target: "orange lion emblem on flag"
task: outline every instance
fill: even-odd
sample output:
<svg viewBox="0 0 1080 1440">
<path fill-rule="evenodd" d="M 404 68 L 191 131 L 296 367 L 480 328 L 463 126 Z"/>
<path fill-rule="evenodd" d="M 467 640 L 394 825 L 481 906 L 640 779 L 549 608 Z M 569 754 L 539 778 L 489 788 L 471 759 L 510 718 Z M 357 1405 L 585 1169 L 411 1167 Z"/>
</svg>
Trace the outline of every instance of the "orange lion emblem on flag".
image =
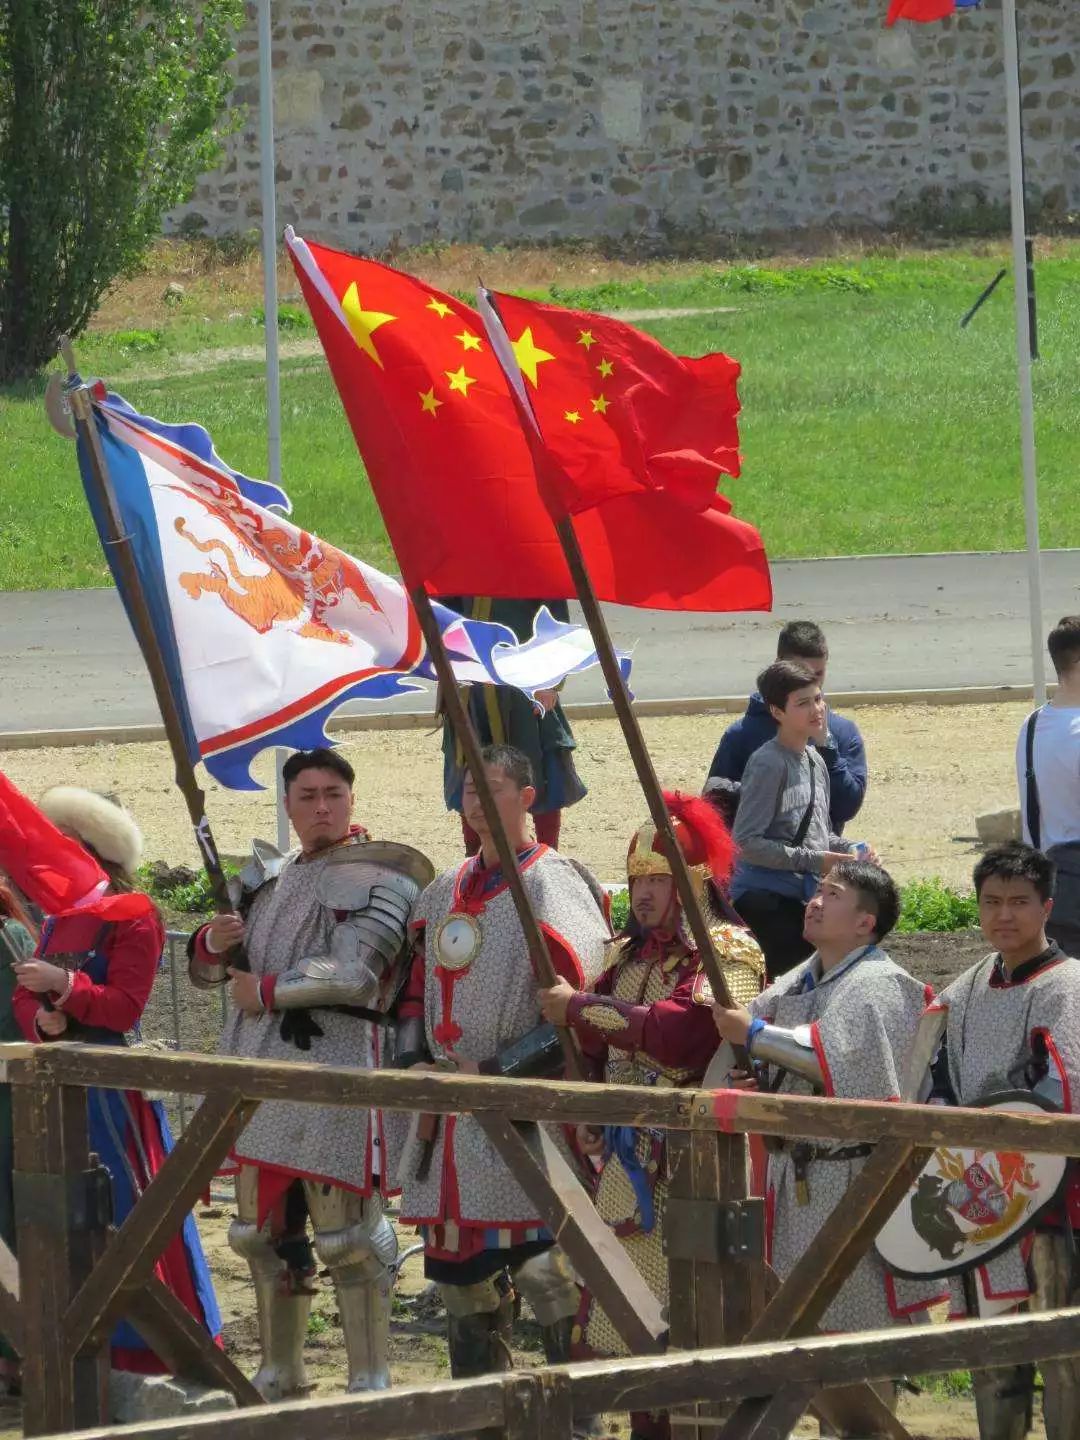
<svg viewBox="0 0 1080 1440">
<path fill-rule="evenodd" d="M 178 581 L 190 599 L 198 600 L 205 594 L 216 594 L 232 613 L 261 635 L 279 626 L 304 637 L 344 645 L 351 645 L 353 636 L 331 624 L 329 616 L 349 598 L 367 609 L 381 613 L 381 609 L 359 566 L 352 558 L 317 537 L 287 524 L 267 524 L 271 516 L 246 504 L 242 496 L 223 487 L 212 502 L 208 496 L 194 495 L 214 518 L 225 524 L 237 543 L 234 547 L 219 536 L 205 541 L 193 534 L 184 518 L 174 520 L 175 532 L 204 555 L 212 556 L 209 571 L 185 571 Z M 249 574 L 242 569 L 237 553 L 268 565 L 269 574 Z"/>
</svg>

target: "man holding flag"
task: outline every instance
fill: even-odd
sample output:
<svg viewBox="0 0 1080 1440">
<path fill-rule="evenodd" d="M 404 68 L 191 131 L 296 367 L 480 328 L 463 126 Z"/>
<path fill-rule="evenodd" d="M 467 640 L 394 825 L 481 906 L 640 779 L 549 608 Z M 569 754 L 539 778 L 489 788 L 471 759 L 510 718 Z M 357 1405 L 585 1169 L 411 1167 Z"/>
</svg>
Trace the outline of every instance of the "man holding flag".
<svg viewBox="0 0 1080 1440">
<path fill-rule="evenodd" d="M 256 844 L 236 913 L 219 915 L 191 938 L 192 979 L 209 986 L 230 977 L 233 1005 L 220 1046 L 222 1053 L 302 1064 L 378 1067 L 383 1061 L 385 1014 L 398 988 L 410 908 L 434 872 L 424 856 L 406 846 L 372 842 L 363 828 L 352 823 L 353 770 L 335 750 L 321 749 L 293 754 L 283 768 L 286 808 L 300 844 L 288 857 Z M 302 1358 L 316 1270 L 305 1223 L 311 1215 L 315 1252 L 333 1278 L 347 1354 L 349 1392 L 389 1387 L 388 1334 L 398 1240 L 382 1209 L 388 1183 L 379 1114 L 284 1102 L 264 1102 L 235 1145 L 237 1216 L 230 1227 L 229 1244 L 249 1263 L 256 1294 L 263 1362 L 253 1383 L 271 1401 L 309 1389 Z M 231 959 L 242 944 L 247 955 L 244 969 Z"/>
</svg>

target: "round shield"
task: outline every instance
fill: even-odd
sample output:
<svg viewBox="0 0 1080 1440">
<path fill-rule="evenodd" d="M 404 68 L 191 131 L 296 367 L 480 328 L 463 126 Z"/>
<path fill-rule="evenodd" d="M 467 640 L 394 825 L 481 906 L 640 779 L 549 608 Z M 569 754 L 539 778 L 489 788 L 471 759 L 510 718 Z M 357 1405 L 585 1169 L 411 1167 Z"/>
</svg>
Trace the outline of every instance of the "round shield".
<svg viewBox="0 0 1080 1440">
<path fill-rule="evenodd" d="M 463 970 L 472 963 L 482 946 L 482 931 L 479 921 L 473 916 L 461 913 L 451 913 L 445 917 L 435 931 L 434 948 L 438 963 L 447 971 Z"/>
<path fill-rule="evenodd" d="M 984 1263 L 1012 1245 L 1061 1194 L 1069 1160 L 1062 1155 L 941 1146 L 933 1154 L 879 1234 L 875 1243 L 880 1256 L 898 1276 L 915 1279 L 959 1275 Z M 1056 1106 L 1029 1091 L 996 1092 L 975 1103 L 977 1107 L 1017 1113 L 1056 1112 Z"/>
</svg>

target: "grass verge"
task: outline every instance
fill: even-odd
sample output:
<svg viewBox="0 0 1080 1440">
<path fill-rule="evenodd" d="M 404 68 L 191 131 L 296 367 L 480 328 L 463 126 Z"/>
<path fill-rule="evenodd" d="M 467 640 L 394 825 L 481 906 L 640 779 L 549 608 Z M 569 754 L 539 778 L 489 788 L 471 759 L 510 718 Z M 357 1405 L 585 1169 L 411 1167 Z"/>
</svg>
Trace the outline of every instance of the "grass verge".
<svg viewBox="0 0 1080 1440">
<path fill-rule="evenodd" d="M 726 349 L 742 362 L 744 476 L 726 485 L 737 514 L 759 525 L 773 559 L 813 555 L 1020 548 L 1024 539 L 1018 453 L 1011 292 L 1004 284 L 965 331 L 958 321 L 998 268 L 998 256 L 983 250 L 897 256 L 863 256 L 820 264 L 647 267 L 638 279 L 623 266 L 618 278 L 523 288 L 580 308 L 699 308 L 712 313 L 636 321 L 677 353 Z M 256 474 L 265 472 L 265 402 L 258 307 L 203 317 L 184 299 L 151 327 L 90 331 L 78 349 L 85 373 L 101 374 L 134 405 L 165 420 L 200 420 L 230 463 Z M 0 390 L 0 584 L 5 588 L 76 588 L 107 583 L 106 567 L 94 540 L 70 446 L 50 431 L 41 408 L 42 382 Z M 299 522 L 377 565 L 394 568 L 386 537 L 336 395 L 303 312 L 289 305 L 283 336 L 308 342 L 306 354 L 286 354 L 283 364 L 283 471 Z M 1072 360 L 1080 340 L 1080 244 L 1059 243 L 1038 268 L 1042 358 L 1036 370 L 1042 539 L 1051 546 L 1080 545 L 1080 510 L 1071 502 L 1080 413 L 1075 404 Z"/>
</svg>

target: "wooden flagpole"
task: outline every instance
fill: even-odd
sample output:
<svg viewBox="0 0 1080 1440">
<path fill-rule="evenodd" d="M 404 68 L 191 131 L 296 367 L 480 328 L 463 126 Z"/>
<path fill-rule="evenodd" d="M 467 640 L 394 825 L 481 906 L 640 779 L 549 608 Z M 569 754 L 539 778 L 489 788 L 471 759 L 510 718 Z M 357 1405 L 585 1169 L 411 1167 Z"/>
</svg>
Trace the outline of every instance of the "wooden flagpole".
<svg viewBox="0 0 1080 1440">
<path fill-rule="evenodd" d="M 128 613 L 151 680 L 174 761 L 176 783 L 185 800 L 197 844 L 219 914 L 233 909 L 225 876 L 205 808 L 205 798 L 190 760 L 182 721 L 136 564 L 131 540 L 124 527 L 93 414 L 89 390 L 78 375 L 71 343 L 66 336 L 60 340 L 60 351 L 70 373 L 65 391 L 78 436 L 86 447 L 90 477 L 100 505 L 105 530 L 103 540 L 125 586 Z M 248 968 L 239 950 L 231 952 L 229 958 L 236 968 Z"/>
<path fill-rule="evenodd" d="M 570 516 L 555 521 L 555 526 L 601 666 L 613 705 L 660 841 L 671 868 L 674 884 L 716 1001 L 729 1009 L 734 1003 L 718 960 L 706 918 L 691 879 L 685 857 L 676 837 L 669 812 L 617 658 L 604 615 L 597 597 Z"/>
<path fill-rule="evenodd" d="M 416 586 L 409 593 L 435 669 L 447 715 L 457 741 L 461 744 L 468 772 L 472 777 L 497 850 L 500 866 L 510 889 L 524 934 L 530 960 L 539 982 L 546 987 L 552 987 L 557 980 L 545 939 L 524 886 L 513 850 L 495 802 L 481 757 L 481 747 L 471 720 L 462 701 L 449 657 L 428 595 L 422 586 Z M 558 1032 L 563 1048 L 568 1079 L 583 1079 L 585 1075 L 577 1038 L 569 1028 L 559 1027 Z"/>
<path fill-rule="evenodd" d="M 663 850 L 669 862 L 674 884 L 716 1001 L 727 1008 L 734 1004 L 717 956 L 701 904 L 692 883 L 685 857 L 677 840 L 661 788 L 631 702 L 629 692 L 570 517 L 552 518 L 592 638 L 617 716 Z M 509 385 L 535 466 L 539 470 L 538 446 L 544 455 L 548 454 L 494 296 L 480 283 L 480 311 L 493 349 Z"/>
</svg>

